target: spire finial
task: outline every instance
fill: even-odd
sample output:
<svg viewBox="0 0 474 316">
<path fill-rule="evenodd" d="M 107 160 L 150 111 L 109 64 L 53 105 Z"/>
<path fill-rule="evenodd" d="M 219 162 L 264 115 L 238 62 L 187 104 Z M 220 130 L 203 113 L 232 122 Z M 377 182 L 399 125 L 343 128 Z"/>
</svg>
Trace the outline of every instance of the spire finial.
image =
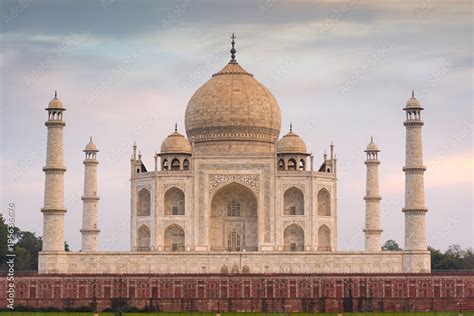
<svg viewBox="0 0 474 316">
<path fill-rule="evenodd" d="M 55 90 L 54 97 L 56 100 L 57 98 L 57 90 Z"/>
<path fill-rule="evenodd" d="M 92 142 L 92 136 L 90 136 L 90 142 Z"/>
<path fill-rule="evenodd" d="M 373 136 L 371 136 L 371 143 L 373 143 Z"/>
<path fill-rule="evenodd" d="M 175 122 L 175 132 L 177 132 L 177 122 Z"/>
<path fill-rule="evenodd" d="M 290 122 L 290 132 L 292 132 L 292 122 Z"/>
<path fill-rule="evenodd" d="M 414 98 L 414 90 L 412 90 L 412 98 Z"/>
<path fill-rule="evenodd" d="M 234 44 L 235 46 L 235 41 L 236 37 L 234 33 L 231 33 L 233 34 L 229 37 L 233 40 L 231 41 L 232 47 L 230 51 L 231 53 L 231 62 L 236 63 L 235 58 L 236 48 L 235 50 Z"/>
</svg>

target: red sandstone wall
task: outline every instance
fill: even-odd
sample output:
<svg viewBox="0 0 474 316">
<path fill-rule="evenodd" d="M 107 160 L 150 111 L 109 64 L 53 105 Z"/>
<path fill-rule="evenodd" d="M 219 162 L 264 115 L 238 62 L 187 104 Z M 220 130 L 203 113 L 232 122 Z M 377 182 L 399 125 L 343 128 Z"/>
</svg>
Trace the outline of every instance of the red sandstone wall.
<svg viewBox="0 0 474 316">
<path fill-rule="evenodd" d="M 298 274 L 224 275 L 119 275 L 68 275 L 16 274 L 15 279 L 15 306 L 68 308 L 94 306 L 99 310 L 110 308 L 118 309 L 131 306 L 143 309 L 169 311 L 333 311 L 458 311 L 460 302 L 463 310 L 474 310 L 474 273 L 462 273 L 440 274 L 425 274 L 332 275 Z M 6 275 L 0 275 L 0 308 L 6 308 Z"/>
</svg>

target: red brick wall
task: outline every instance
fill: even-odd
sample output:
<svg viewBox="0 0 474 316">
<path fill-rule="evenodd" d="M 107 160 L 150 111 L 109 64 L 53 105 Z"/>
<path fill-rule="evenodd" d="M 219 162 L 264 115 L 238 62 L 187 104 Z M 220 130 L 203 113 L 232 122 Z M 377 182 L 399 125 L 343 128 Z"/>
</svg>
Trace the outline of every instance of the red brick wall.
<svg viewBox="0 0 474 316">
<path fill-rule="evenodd" d="M 133 306 L 142 309 L 171 311 L 340 311 L 458 311 L 460 302 L 463 310 L 474 310 L 474 273 L 431 274 L 381 274 L 327 275 L 305 274 L 217 275 L 119 275 L 65 275 L 19 274 L 15 275 L 15 305 L 33 307 L 75 308 L 96 305 L 98 310 L 110 308 L 119 309 Z M 0 275 L 0 307 L 6 307 L 6 275 Z"/>
</svg>

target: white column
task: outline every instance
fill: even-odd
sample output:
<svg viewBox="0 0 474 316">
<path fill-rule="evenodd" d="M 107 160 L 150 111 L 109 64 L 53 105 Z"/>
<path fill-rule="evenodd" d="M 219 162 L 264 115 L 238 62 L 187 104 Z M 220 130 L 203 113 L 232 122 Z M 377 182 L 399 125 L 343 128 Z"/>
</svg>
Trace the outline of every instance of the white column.
<svg viewBox="0 0 474 316">
<path fill-rule="evenodd" d="M 405 207 L 402 209 L 405 214 L 405 250 L 421 250 L 426 251 L 427 247 L 425 229 L 425 215 L 427 211 L 424 199 L 424 173 L 427 167 L 423 166 L 422 133 L 423 120 L 421 122 L 421 112 L 423 109 L 417 100 L 412 96 L 404 109 L 407 114 L 407 118 L 403 125 L 406 127 L 406 162 L 403 170 L 405 173 Z"/>
<path fill-rule="evenodd" d="M 378 150 L 375 144 L 371 141 L 366 150 L 367 156 L 367 160 L 364 162 L 367 168 L 366 185 L 366 194 L 364 198 L 366 204 L 365 225 L 364 234 L 365 232 L 365 251 L 381 251 L 381 235 L 382 231 L 380 221 L 380 202 L 381 198 L 379 188 L 379 178 L 378 167 L 380 163 L 378 159 Z"/>
<path fill-rule="evenodd" d="M 42 168 L 45 173 L 44 206 L 41 210 L 43 214 L 43 224 L 42 251 L 64 251 L 64 216 L 66 212 L 64 204 L 64 174 L 66 170 L 64 165 L 63 142 L 63 130 L 65 123 L 62 118 L 64 109 L 61 102 L 56 96 L 49 104 L 47 109 L 48 113 L 48 119 L 45 124 L 48 130 L 47 139 L 47 143 L 46 166 Z"/>
<path fill-rule="evenodd" d="M 86 153 L 86 158 L 84 161 L 85 168 L 84 183 L 84 193 L 82 197 L 83 205 L 83 222 L 81 231 L 82 237 L 82 251 L 98 251 L 98 238 L 100 231 L 98 228 L 98 207 L 99 197 L 97 191 L 97 168 L 98 162 L 96 159 L 96 153 L 99 151 L 92 149 L 85 148 L 87 149 L 83 151 Z"/>
</svg>

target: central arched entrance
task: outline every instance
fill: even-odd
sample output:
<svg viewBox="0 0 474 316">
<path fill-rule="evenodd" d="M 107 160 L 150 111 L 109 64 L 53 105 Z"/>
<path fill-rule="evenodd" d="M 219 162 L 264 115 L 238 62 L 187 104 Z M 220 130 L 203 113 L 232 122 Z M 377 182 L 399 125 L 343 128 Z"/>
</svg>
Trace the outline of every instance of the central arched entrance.
<svg viewBox="0 0 474 316">
<path fill-rule="evenodd" d="M 243 185 L 235 182 L 226 185 L 219 189 L 214 195 L 211 202 L 210 231 L 209 235 L 211 251 L 258 251 L 258 205 L 256 196 L 250 189 Z"/>
</svg>

